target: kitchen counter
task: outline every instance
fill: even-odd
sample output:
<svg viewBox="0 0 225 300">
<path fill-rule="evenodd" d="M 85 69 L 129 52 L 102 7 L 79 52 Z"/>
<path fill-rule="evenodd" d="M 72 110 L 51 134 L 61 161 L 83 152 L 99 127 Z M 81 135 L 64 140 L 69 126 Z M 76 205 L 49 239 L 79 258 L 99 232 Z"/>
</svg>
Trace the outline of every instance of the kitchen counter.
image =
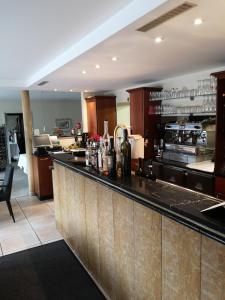
<svg viewBox="0 0 225 300">
<path fill-rule="evenodd" d="M 53 179 L 55 210 L 56 223 L 58 229 L 71 249 L 106 297 L 106 299 L 154 299 L 158 300 L 179 299 L 201 300 L 206 299 L 224 299 L 225 277 L 225 230 L 224 215 L 214 217 L 205 216 L 199 211 L 220 201 L 217 199 L 160 181 L 154 182 L 148 179 L 132 176 L 124 179 L 104 177 L 98 174 L 93 169 L 80 165 L 81 161 L 76 161 L 67 154 L 53 155 L 54 160 Z"/>
<path fill-rule="evenodd" d="M 155 182 L 148 179 L 133 176 L 124 179 L 118 178 L 110 178 L 99 174 L 91 168 L 71 162 L 71 155 L 65 154 L 58 154 L 52 156 L 56 162 L 72 170 L 97 182 L 99 182 L 107 186 L 131 199 L 151 208 L 160 213 L 168 217 L 220 242 L 225 244 L 225 215 L 211 215 L 211 216 L 201 213 L 201 210 L 221 202 L 219 199 L 196 192 L 158 180 Z"/>
</svg>

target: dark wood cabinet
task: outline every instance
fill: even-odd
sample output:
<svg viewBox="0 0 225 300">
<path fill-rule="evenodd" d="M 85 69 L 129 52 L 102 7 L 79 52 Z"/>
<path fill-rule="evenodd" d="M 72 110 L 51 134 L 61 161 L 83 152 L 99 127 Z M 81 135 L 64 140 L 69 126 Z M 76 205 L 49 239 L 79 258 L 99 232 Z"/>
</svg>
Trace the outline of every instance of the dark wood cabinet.
<svg viewBox="0 0 225 300">
<path fill-rule="evenodd" d="M 213 174 L 209 174 L 201 172 L 189 170 L 187 172 L 187 188 L 203 193 L 214 196 L 214 185 L 215 177 Z"/>
<path fill-rule="evenodd" d="M 219 72 L 211 74 L 212 75 L 217 78 L 217 102 L 216 123 L 216 141 L 215 150 L 216 148 L 215 155 L 215 174 L 216 176 L 225 177 L 225 71 L 223 72 Z"/>
<path fill-rule="evenodd" d="M 215 195 L 217 198 L 224 199 L 225 201 L 225 178 L 223 177 L 221 177 L 217 176 L 215 180 Z"/>
<path fill-rule="evenodd" d="M 112 135 L 115 127 L 117 125 L 116 108 L 116 97 L 114 96 L 96 96 L 92 97 L 86 98 L 87 108 L 88 130 L 89 134 L 90 137 L 94 135 L 94 134 L 98 134 L 102 136 L 104 132 L 104 120 L 108 120 L 109 124 L 109 134 Z"/>
<path fill-rule="evenodd" d="M 51 157 L 47 156 L 37 156 L 33 155 L 34 178 L 34 187 L 35 193 L 38 197 L 41 200 L 48 199 L 53 197 L 52 176 L 52 172 L 50 168 L 53 165 Z"/>
<path fill-rule="evenodd" d="M 158 140 L 160 136 L 160 127 L 161 119 L 160 115 L 156 114 L 156 106 L 160 105 L 162 101 L 150 101 L 150 92 L 157 91 L 161 91 L 163 88 L 142 87 L 140 88 L 132 89 L 127 91 L 130 95 L 130 122 L 132 134 L 140 134 L 145 140 L 144 158 L 152 158 L 155 156 L 154 149 L 154 140 Z"/>
<path fill-rule="evenodd" d="M 167 182 L 168 182 L 181 186 L 186 186 L 186 173 L 184 169 L 177 167 L 169 165 L 164 165 L 163 170 L 163 180 Z"/>
</svg>

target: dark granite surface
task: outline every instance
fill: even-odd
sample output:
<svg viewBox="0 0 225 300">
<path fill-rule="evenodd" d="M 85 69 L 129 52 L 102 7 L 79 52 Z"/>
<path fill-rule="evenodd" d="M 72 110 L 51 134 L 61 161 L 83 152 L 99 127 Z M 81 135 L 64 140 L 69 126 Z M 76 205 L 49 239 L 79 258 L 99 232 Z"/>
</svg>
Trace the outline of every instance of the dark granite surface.
<svg viewBox="0 0 225 300">
<path fill-rule="evenodd" d="M 221 202 L 221 200 L 202 194 L 177 186 L 160 181 L 153 182 L 149 179 L 133 176 L 126 178 L 110 178 L 99 174 L 91 168 L 71 162 L 71 155 L 65 154 L 57 154 L 52 156 L 56 162 L 72 170 L 107 186 L 138 202 L 155 210 L 168 217 L 218 241 L 225 244 L 225 209 L 223 208 L 218 212 L 208 215 L 199 212 L 203 209 Z"/>
</svg>

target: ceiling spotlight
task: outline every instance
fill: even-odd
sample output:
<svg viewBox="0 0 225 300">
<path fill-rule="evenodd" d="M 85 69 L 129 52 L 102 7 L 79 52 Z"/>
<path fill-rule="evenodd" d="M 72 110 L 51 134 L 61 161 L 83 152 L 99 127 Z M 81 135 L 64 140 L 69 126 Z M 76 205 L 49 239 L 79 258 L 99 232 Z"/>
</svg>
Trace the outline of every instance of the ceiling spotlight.
<svg viewBox="0 0 225 300">
<path fill-rule="evenodd" d="M 112 61 L 117 61 L 119 59 L 116 57 L 112 57 Z"/>
<path fill-rule="evenodd" d="M 98 64 L 97 63 L 95 67 L 97 68 L 95 69 L 100 69 L 100 65 Z"/>
<path fill-rule="evenodd" d="M 55 92 L 59 90 L 55 88 L 54 90 Z"/>
<path fill-rule="evenodd" d="M 204 21 L 200 18 L 196 18 L 194 21 L 194 25 L 201 25 L 203 22 Z"/>
<path fill-rule="evenodd" d="M 84 70 L 83 69 L 82 74 L 86 74 L 86 70 Z"/>
<path fill-rule="evenodd" d="M 71 89 L 68 91 L 73 92 L 73 90 Z"/>
<path fill-rule="evenodd" d="M 159 36 L 160 37 L 156 37 L 155 39 L 155 43 L 161 43 L 163 40 L 163 38 Z"/>
</svg>

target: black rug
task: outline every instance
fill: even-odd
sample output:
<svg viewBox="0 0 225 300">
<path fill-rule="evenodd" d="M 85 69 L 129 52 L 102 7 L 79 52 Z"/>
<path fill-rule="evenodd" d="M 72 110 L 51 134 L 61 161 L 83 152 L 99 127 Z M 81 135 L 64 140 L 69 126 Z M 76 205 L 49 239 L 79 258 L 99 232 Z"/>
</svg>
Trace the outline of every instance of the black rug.
<svg viewBox="0 0 225 300">
<path fill-rule="evenodd" d="M 1 257 L 0 260 L 0 300 L 12 300 L 10 299 L 24 300 L 65 299 L 89 299 L 93 300 L 98 299 L 105 299 L 92 280 L 67 246 L 64 241 L 58 241 L 53 243 Z"/>
</svg>

